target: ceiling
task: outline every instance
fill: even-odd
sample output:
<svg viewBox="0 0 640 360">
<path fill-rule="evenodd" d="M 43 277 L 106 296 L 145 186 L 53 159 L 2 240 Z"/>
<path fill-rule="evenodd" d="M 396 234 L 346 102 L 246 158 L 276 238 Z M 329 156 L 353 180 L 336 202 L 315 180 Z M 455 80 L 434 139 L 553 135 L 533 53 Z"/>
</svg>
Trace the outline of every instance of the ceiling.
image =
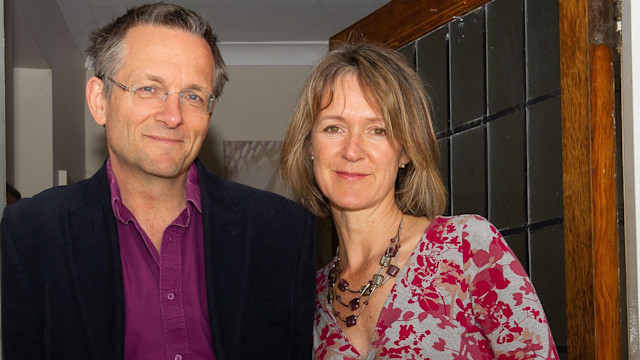
<svg viewBox="0 0 640 360">
<path fill-rule="evenodd" d="M 210 23 L 221 41 L 223 53 L 226 59 L 225 48 L 250 45 L 278 44 L 280 48 L 284 45 L 305 45 L 322 43 L 326 45 L 328 38 L 348 26 L 389 2 L 389 0 L 182 0 L 176 2 L 203 15 Z M 133 0 L 56 0 L 75 43 L 80 51 L 87 47 L 87 35 L 89 31 L 105 24 L 123 13 L 129 8 L 153 1 Z"/>
<path fill-rule="evenodd" d="M 173 0 L 181 5 L 197 12 L 205 17 L 219 37 L 222 54 L 227 65 L 312 65 L 327 51 L 328 38 L 386 4 L 390 0 Z M 14 67 L 49 69 L 52 62 L 77 54 L 81 57 L 88 44 L 87 36 L 90 31 L 106 24 L 122 14 L 132 7 L 155 1 L 150 0 L 5 0 L 5 10 L 11 24 L 11 50 Z"/>
</svg>

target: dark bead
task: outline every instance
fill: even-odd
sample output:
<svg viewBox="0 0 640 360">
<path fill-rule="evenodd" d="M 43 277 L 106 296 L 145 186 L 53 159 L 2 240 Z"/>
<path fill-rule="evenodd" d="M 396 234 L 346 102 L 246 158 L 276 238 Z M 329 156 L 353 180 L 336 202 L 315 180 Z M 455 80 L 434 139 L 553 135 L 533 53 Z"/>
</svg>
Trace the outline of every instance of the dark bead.
<svg viewBox="0 0 640 360">
<path fill-rule="evenodd" d="M 360 304 L 360 302 L 359 298 L 353 298 L 349 303 L 351 311 L 353 311 L 359 308 Z"/>
<path fill-rule="evenodd" d="M 338 284 L 338 288 L 342 291 L 346 291 L 349 285 L 347 281 L 344 279 L 340 279 L 340 280 Z"/>
<path fill-rule="evenodd" d="M 398 249 L 396 246 L 391 246 L 393 247 L 388 248 L 385 255 L 389 257 L 393 257 L 396 256 Z"/>
<path fill-rule="evenodd" d="M 370 282 L 370 284 L 364 289 L 362 296 L 370 296 L 373 291 L 373 287 Z"/>
<path fill-rule="evenodd" d="M 327 299 L 328 304 L 332 304 L 335 295 L 334 293 L 334 289 L 330 288 L 329 290 L 328 288 Z"/>
<path fill-rule="evenodd" d="M 328 276 L 329 286 L 333 286 L 335 283 L 337 279 L 337 274 L 333 271 L 331 271 Z"/>
<path fill-rule="evenodd" d="M 399 273 L 399 268 L 393 265 L 390 265 L 387 269 L 387 274 L 394 277 Z"/>
<path fill-rule="evenodd" d="M 348 316 L 345 320 L 347 327 L 351 327 L 355 325 L 356 325 L 356 316 L 352 315 L 350 316 Z"/>
</svg>

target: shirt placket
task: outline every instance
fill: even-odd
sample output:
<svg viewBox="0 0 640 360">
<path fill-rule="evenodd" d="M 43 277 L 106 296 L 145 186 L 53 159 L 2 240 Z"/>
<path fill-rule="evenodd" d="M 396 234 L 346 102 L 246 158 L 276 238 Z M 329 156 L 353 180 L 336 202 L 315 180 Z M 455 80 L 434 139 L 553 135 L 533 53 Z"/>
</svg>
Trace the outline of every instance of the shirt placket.
<svg viewBox="0 0 640 360">
<path fill-rule="evenodd" d="M 164 330 L 165 336 L 167 356 L 167 360 L 185 360 L 189 359 L 189 354 L 187 333 L 184 306 L 184 301 L 182 291 L 182 261 L 181 240 L 184 228 L 176 226 L 169 226 L 165 231 L 163 237 L 160 255 L 160 299 L 162 322 Z"/>
</svg>

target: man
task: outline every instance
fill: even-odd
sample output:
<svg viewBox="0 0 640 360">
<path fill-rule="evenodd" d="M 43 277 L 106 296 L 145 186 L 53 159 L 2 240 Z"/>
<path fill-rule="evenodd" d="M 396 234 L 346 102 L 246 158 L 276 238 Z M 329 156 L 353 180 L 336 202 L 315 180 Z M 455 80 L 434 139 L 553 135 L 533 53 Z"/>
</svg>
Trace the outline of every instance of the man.
<svg viewBox="0 0 640 360">
<path fill-rule="evenodd" d="M 68 187 L 53 188 L 6 209 L 2 222 L 2 328 L 4 359 L 258 359 L 297 359 L 310 357 L 315 287 L 315 219 L 285 198 L 225 181 L 207 170 L 196 158 L 209 126 L 209 118 L 228 75 L 207 21 L 191 11 L 175 5 L 153 4 L 135 8 L 91 35 L 91 44 L 87 51 L 97 74 L 87 82 L 86 101 L 96 122 L 105 127 L 109 158 L 93 177 Z"/>
</svg>

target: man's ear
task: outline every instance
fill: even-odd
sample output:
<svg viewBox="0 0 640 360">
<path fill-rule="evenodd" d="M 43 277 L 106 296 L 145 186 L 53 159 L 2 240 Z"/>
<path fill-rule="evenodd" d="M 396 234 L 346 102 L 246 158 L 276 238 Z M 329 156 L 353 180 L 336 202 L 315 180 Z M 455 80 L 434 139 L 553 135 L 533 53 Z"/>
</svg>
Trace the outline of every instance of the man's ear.
<svg viewBox="0 0 640 360">
<path fill-rule="evenodd" d="M 86 98 L 88 107 L 90 111 L 95 122 L 100 125 L 106 125 L 106 101 L 107 103 L 106 95 L 104 92 L 103 85 L 104 85 L 102 80 L 96 77 L 91 77 L 88 81 L 86 87 Z"/>
</svg>

